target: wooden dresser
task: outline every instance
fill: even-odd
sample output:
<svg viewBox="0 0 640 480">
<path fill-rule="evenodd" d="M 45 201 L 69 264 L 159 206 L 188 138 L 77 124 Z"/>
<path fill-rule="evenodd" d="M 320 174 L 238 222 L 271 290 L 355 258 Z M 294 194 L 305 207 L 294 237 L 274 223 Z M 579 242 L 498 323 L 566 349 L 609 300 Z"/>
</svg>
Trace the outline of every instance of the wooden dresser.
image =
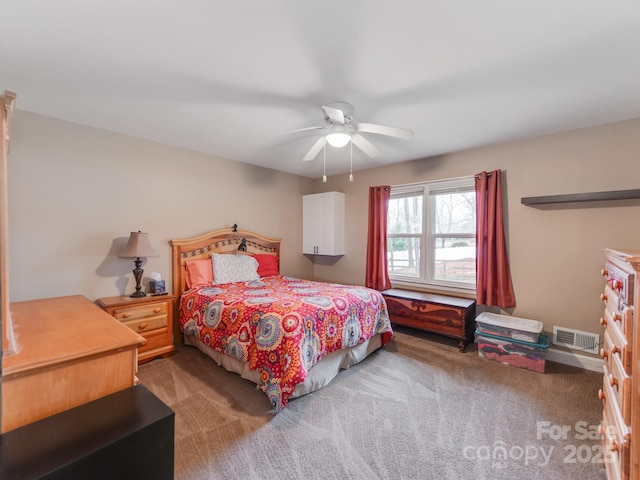
<svg viewBox="0 0 640 480">
<path fill-rule="evenodd" d="M 134 385 L 137 368 L 137 347 L 145 343 L 145 339 L 122 325 L 83 296 L 78 295 L 11 303 L 10 310 L 17 339 L 18 353 L 2 358 L 2 433 L 94 400 Z"/>
<path fill-rule="evenodd" d="M 391 322 L 397 324 L 407 326 L 426 331 L 443 335 L 457 339 L 460 352 L 464 352 L 466 345 L 473 339 L 475 319 L 475 300 L 449 296 L 399 289 L 390 289 L 382 292 L 386 301 Z"/>
<path fill-rule="evenodd" d="M 175 296 L 168 294 L 163 295 L 134 298 L 127 296 L 118 296 L 98 299 L 97 304 L 127 327 L 144 337 L 147 341 L 145 345 L 138 349 L 138 359 L 139 365 L 159 356 L 165 357 L 173 355 L 175 348 L 173 342 L 173 307 Z"/>
<path fill-rule="evenodd" d="M 603 386 L 598 393 L 603 405 L 603 419 L 599 430 L 602 437 L 604 459 L 608 479 L 640 479 L 640 388 L 638 380 L 640 353 L 640 329 L 635 324 L 635 307 L 640 295 L 640 251 L 624 251 L 605 249 L 606 262 L 602 274 L 606 282 L 601 298 L 605 304 L 604 313 L 600 321 L 604 328 L 604 342 L 601 352 L 604 362 Z"/>
</svg>

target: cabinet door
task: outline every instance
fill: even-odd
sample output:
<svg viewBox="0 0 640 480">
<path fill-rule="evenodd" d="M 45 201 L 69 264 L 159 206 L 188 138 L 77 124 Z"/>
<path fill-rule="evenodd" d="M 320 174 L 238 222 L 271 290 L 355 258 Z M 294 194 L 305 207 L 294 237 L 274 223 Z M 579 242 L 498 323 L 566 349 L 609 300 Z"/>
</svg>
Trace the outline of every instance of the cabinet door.
<svg viewBox="0 0 640 480">
<path fill-rule="evenodd" d="M 303 197 L 303 254 L 332 255 L 344 255 L 345 248 L 344 231 L 345 216 L 344 211 L 344 193 L 338 192 L 326 192 L 321 194 L 307 195 Z"/>
</svg>

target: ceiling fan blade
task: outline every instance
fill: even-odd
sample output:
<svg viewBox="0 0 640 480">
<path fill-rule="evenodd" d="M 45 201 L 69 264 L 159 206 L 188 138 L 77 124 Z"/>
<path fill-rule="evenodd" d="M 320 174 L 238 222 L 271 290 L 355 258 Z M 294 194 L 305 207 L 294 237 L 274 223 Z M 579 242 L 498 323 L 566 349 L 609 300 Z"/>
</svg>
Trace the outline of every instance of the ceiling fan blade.
<svg viewBox="0 0 640 480">
<path fill-rule="evenodd" d="M 345 119 L 344 112 L 340 109 L 325 105 L 321 107 L 332 123 L 344 125 L 345 123 Z"/>
<path fill-rule="evenodd" d="M 279 136 L 302 132 L 307 131 L 323 130 L 326 127 L 319 126 L 312 126 L 314 127 L 309 127 L 291 130 L 290 130 L 277 135 Z"/>
<path fill-rule="evenodd" d="M 303 159 L 303 161 L 310 161 L 314 159 L 325 144 L 326 141 L 324 136 L 322 136 L 310 149 L 307 153 Z"/>
<path fill-rule="evenodd" d="M 413 138 L 413 133 L 411 130 L 388 126 L 374 124 L 364 123 L 358 123 L 356 127 L 357 132 L 361 132 L 372 133 L 381 135 L 392 136 L 405 139 L 409 139 Z"/>
<path fill-rule="evenodd" d="M 381 153 L 375 146 L 361 135 L 357 133 L 351 136 L 352 143 L 362 150 L 366 155 L 372 158 L 379 156 Z"/>
</svg>

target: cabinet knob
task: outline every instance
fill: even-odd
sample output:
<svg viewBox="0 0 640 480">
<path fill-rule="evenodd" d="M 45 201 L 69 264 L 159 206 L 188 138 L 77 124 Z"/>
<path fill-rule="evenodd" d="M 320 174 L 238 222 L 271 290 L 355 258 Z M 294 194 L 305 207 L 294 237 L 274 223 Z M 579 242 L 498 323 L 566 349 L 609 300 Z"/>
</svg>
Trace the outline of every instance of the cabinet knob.
<svg viewBox="0 0 640 480">
<path fill-rule="evenodd" d="M 138 325 L 138 330 L 143 330 L 147 328 L 148 327 L 148 323 L 147 322 L 143 322 Z"/>
<path fill-rule="evenodd" d="M 608 270 L 606 268 L 602 268 L 600 272 L 601 276 L 606 277 L 608 276 Z"/>
<path fill-rule="evenodd" d="M 604 317 L 601 317 L 600 320 L 600 325 L 606 327 L 607 323 L 607 322 Z"/>
<path fill-rule="evenodd" d="M 606 302 L 608 297 L 607 296 L 605 293 L 601 293 L 600 297 L 601 301 Z"/>
<path fill-rule="evenodd" d="M 613 387 L 617 388 L 618 386 L 618 379 L 612 376 L 609 379 L 609 384 Z"/>
<path fill-rule="evenodd" d="M 603 390 L 601 389 L 599 389 L 598 394 L 598 398 L 602 401 L 604 402 L 606 398 L 606 396 Z"/>
<path fill-rule="evenodd" d="M 612 349 L 612 353 L 615 354 L 617 353 L 621 353 L 621 349 L 617 346 L 613 346 Z"/>
<path fill-rule="evenodd" d="M 600 354 L 601 358 L 606 359 L 607 359 L 609 355 L 607 351 L 603 348 L 600 349 Z"/>
<path fill-rule="evenodd" d="M 621 322 L 622 320 L 622 316 L 618 313 L 614 313 L 613 316 L 614 321 L 618 321 Z"/>
</svg>

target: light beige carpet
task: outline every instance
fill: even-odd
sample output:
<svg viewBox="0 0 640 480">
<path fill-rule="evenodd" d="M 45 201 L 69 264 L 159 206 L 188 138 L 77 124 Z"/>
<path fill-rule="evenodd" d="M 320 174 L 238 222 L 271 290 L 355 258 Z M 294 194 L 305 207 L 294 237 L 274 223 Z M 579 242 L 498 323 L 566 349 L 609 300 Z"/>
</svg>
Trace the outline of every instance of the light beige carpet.
<svg viewBox="0 0 640 480">
<path fill-rule="evenodd" d="M 479 357 L 474 344 L 464 354 L 459 353 L 455 341 L 398 327 L 394 340 L 361 363 L 342 373 L 324 389 L 290 402 L 283 412 L 272 417 L 266 396 L 251 383 L 223 370 L 193 347 L 180 346 L 174 358 L 156 360 L 140 367 L 139 379 L 176 412 L 175 479 L 519 479 L 605 479 L 597 428 L 602 408 L 597 396 L 603 377 L 597 373 L 548 362 L 545 375 L 494 363 Z"/>
</svg>

